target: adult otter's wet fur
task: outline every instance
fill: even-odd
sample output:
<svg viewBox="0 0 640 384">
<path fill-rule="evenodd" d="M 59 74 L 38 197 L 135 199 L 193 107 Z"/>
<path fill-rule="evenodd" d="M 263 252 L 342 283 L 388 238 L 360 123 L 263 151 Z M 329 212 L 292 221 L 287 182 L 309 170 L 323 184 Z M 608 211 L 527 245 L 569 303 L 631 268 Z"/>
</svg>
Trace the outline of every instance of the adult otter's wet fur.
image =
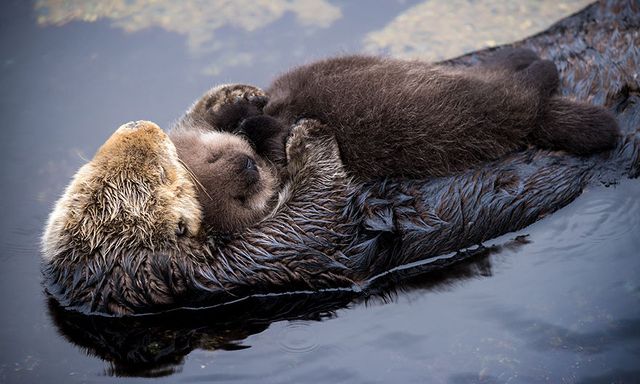
<svg viewBox="0 0 640 384">
<path fill-rule="evenodd" d="M 297 68 L 279 77 L 265 93 L 254 87 L 237 84 L 215 87 L 196 102 L 170 134 L 176 145 L 179 155 L 201 183 L 200 199 L 203 203 L 205 222 L 218 231 L 243 228 L 249 221 L 233 221 L 239 216 L 260 219 L 266 214 L 266 209 L 261 209 L 262 216 L 248 210 L 236 196 L 245 192 L 233 188 L 239 184 L 246 184 L 244 172 L 226 172 L 209 157 L 221 157 L 220 148 L 213 148 L 206 134 L 200 145 L 192 131 L 215 131 L 240 134 L 249 139 L 255 149 L 254 159 L 269 159 L 276 169 L 283 164 L 285 140 L 290 126 L 300 118 L 312 118 L 326 124 L 325 135 L 336 135 L 347 173 L 361 180 L 388 176 L 421 177 L 447 175 L 499 157 L 529 144 L 551 149 L 561 149 L 583 155 L 610 149 L 614 146 L 618 135 L 617 123 L 608 111 L 600 107 L 572 101 L 556 95 L 559 79 L 555 64 L 541 59 L 531 50 L 507 48 L 497 52 L 480 65 L 467 68 L 366 56 L 351 56 L 328 59 Z M 183 135 L 191 135 L 189 140 L 183 140 Z"/>
<path fill-rule="evenodd" d="M 610 154 L 583 158 L 533 148 L 505 156 L 499 160 L 453 176 L 424 180 L 386 179 L 361 183 L 349 177 L 339 160 L 337 143 L 324 134 L 322 125 L 307 120 L 294 130 L 289 142 L 290 164 L 295 170 L 287 181 L 289 192 L 274 215 L 230 238 L 212 238 L 201 225 L 201 209 L 192 179 L 176 155 L 175 146 L 157 126 L 146 122 L 121 128 L 76 175 L 50 217 L 43 240 L 43 273 L 47 292 L 65 307 L 87 312 L 110 314 L 150 313 L 174 307 L 211 305 L 253 294 L 328 288 L 366 288 L 370 277 L 404 263 L 429 258 L 464 248 L 525 226 L 571 202 L 592 179 L 613 182 L 623 175 L 640 175 L 640 103 L 637 70 L 640 66 L 638 47 L 640 20 L 639 7 L 611 3 L 596 5 L 521 44 L 543 51 L 560 64 L 569 59 L 572 65 L 560 65 L 562 92 L 609 107 L 616 114 L 624 135 Z M 462 65 L 478 61 L 485 51 L 454 60 Z"/>
</svg>

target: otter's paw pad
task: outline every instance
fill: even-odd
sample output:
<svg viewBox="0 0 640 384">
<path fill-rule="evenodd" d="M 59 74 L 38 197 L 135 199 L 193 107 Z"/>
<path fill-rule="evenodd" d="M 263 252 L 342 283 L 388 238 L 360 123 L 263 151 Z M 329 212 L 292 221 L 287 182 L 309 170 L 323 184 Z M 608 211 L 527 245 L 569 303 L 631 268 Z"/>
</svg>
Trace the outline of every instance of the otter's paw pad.
<svg viewBox="0 0 640 384">
<path fill-rule="evenodd" d="M 237 130 L 241 122 L 246 118 L 262 114 L 262 109 L 268 101 L 266 94 L 260 89 L 254 86 L 238 84 L 218 86 L 208 92 L 196 103 L 188 114 L 197 119 L 204 120 L 213 129 L 223 131 L 233 132 Z"/>
<path fill-rule="evenodd" d="M 225 85 L 214 88 L 203 97 L 206 101 L 204 106 L 206 110 L 215 113 L 219 111 L 224 105 L 239 103 L 249 103 L 261 109 L 267 103 L 268 99 L 265 92 L 259 88 L 250 85 L 238 84 L 232 84 L 230 85 Z"/>
</svg>

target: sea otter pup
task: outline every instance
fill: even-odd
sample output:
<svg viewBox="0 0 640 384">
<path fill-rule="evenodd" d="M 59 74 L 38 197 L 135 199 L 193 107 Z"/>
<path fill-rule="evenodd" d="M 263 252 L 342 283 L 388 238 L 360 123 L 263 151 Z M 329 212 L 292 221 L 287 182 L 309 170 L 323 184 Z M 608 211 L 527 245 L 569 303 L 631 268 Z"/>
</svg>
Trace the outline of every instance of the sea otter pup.
<svg viewBox="0 0 640 384">
<path fill-rule="evenodd" d="M 181 149 L 179 155 L 182 162 L 187 166 L 198 188 L 200 203 L 203 207 L 206 225 L 221 232 L 230 232 L 256 222 L 264 217 L 273 206 L 272 202 L 279 189 L 279 174 L 283 171 L 278 169 L 266 158 L 258 155 L 248 141 L 240 136 L 222 132 L 189 130 L 178 133 L 174 128 L 172 132 L 172 140 L 176 147 Z"/>
<path fill-rule="evenodd" d="M 344 164 L 350 175 L 362 180 L 387 176 L 422 177 L 447 175 L 496 158 L 529 144 L 551 149 L 561 149 L 582 155 L 609 149 L 615 145 L 617 134 L 616 120 L 603 108 L 571 101 L 555 95 L 559 82 L 557 69 L 552 62 L 540 59 L 533 51 L 524 49 L 503 49 L 480 65 L 473 67 L 455 67 L 366 56 L 351 56 L 328 59 L 297 68 L 277 78 L 265 93 L 255 87 L 243 85 L 227 85 L 214 88 L 198 100 L 170 133 L 181 158 L 201 183 L 200 197 L 205 213 L 205 221 L 213 230 L 230 231 L 240 229 L 265 216 L 275 192 L 271 182 L 283 164 L 285 142 L 290 126 L 302 118 L 311 118 L 326 124 L 327 134 L 336 136 Z M 210 137 L 210 131 L 244 136 L 252 144 L 255 154 L 248 161 L 242 145 L 222 151 Z M 237 164 L 229 168 L 222 159 L 234 157 Z"/>
</svg>

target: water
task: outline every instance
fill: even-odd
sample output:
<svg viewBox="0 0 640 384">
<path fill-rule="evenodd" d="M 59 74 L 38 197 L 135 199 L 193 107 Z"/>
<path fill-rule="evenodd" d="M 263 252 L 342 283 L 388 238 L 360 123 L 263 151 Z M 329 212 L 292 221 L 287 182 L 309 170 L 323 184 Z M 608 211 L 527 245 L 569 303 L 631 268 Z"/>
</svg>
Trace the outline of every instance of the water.
<svg viewBox="0 0 640 384">
<path fill-rule="evenodd" d="M 125 1 L 112 3 L 68 2 L 68 8 L 50 6 L 56 2 L 3 1 L 0 14 L 0 108 L 2 112 L 0 226 L 0 293 L 2 308 L 0 382 L 114 382 L 114 375 L 161 376 L 153 380 L 169 382 L 370 382 L 499 383 L 544 382 L 562 383 L 640 382 L 640 203 L 640 182 L 631 179 L 610 187 L 592 187 L 575 202 L 532 226 L 488 243 L 502 244 L 523 234 L 527 240 L 480 255 L 471 264 L 442 276 L 415 276 L 382 297 L 352 301 L 350 296 L 272 298 L 246 302 L 224 312 L 176 314 L 171 318 L 114 322 L 61 317 L 43 295 L 39 267 L 39 237 L 50 208 L 73 174 L 123 121 L 149 119 L 167 128 L 193 100 L 213 84 L 232 81 L 266 85 L 271 77 L 292 65 L 334 53 L 368 50 L 442 58 L 467 50 L 521 38 L 578 9 L 584 2 L 545 2 L 506 9 L 484 2 L 458 2 L 467 29 L 444 22 L 448 2 L 318 2 L 251 2 L 222 6 L 215 3 L 172 2 L 151 6 L 145 1 Z M 145 365 L 140 362 L 144 356 L 164 356 L 163 364 Z M 434 11 L 440 24 L 421 22 L 420 16 Z M 138 380 L 121 377 L 117 381 Z"/>
</svg>

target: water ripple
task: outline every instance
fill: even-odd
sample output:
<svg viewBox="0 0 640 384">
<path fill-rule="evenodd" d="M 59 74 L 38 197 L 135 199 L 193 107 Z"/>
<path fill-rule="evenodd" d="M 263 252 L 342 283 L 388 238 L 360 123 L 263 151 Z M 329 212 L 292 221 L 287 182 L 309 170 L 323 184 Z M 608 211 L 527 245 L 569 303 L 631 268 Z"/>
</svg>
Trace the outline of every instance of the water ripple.
<svg viewBox="0 0 640 384">
<path fill-rule="evenodd" d="M 279 340 L 280 348 L 286 352 L 299 354 L 311 352 L 319 346 L 316 334 L 314 333 L 310 324 L 303 321 L 291 321 L 281 330 Z"/>
</svg>

